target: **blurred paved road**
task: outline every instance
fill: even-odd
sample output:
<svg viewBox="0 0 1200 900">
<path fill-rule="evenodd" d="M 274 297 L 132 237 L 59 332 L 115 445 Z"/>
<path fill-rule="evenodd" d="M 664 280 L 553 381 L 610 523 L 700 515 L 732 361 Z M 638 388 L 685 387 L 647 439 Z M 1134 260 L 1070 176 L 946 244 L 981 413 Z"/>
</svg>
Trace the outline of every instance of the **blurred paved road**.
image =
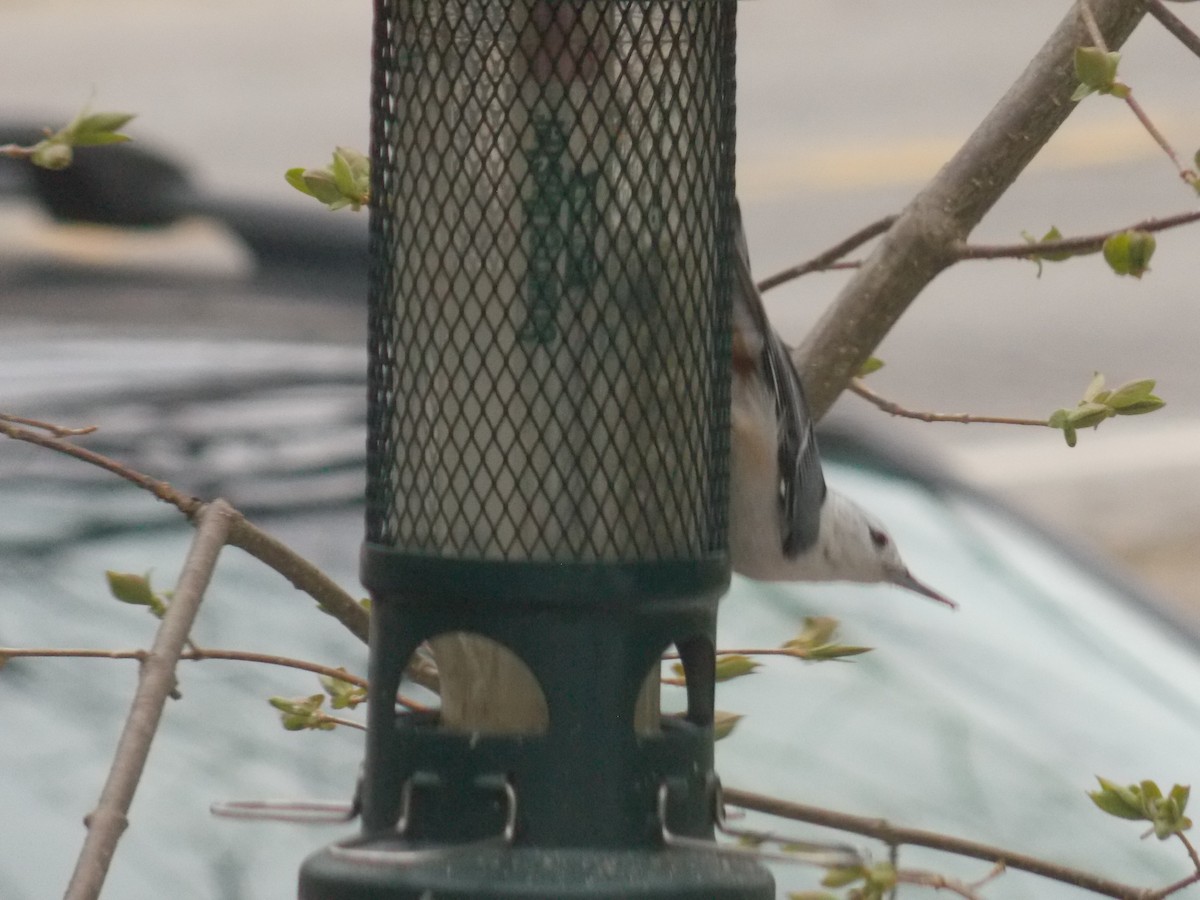
<svg viewBox="0 0 1200 900">
<path fill-rule="evenodd" d="M 1095 369 L 1118 381 L 1154 375 L 1169 406 L 1150 420 L 1110 422 L 1070 452 L 1049 432 L 1024 435 L 993 427 L 896 423 L 897 434 L 918 435 L 973 476 L 1130 560 L 1179 598 L 1200 607 L 1200 368 L 1193 364 L 1200 328 L 1195 293 L 1200 260 L 1196 229 L 1163 236 L 1152 274 L 1141 281 L 1114 278 L 1096 258 L 1048 267 L 1039 280 L 1030 264 L 999 262 L 961 266 L 938 279 L 879 351 L 889 366 L 872 380 L 878 390 L 913 408 L 1027 416 L 1073 403 Z M 740 5 L 740 183 L 757 270 L 763 275 L 806 257 L 879 215 L 897 210 L 977 123 L 1070 5 L 1066 0 L 1016 0 L 1003 4 L 946 0 L 755 0 Z M 284 168 L 323 161 L 334 144 L 366 145 L 369 4 L 310 0 L 180 0 L 169 5 L 133 0 L 6 0 L 0 14 L 0 115 L 63 118 L 93 95 L 95 106 L 139 111 L 135 135 L 189 157 L 206 190 L 300 204 L 281 179 Z M 1055 224 L 1068 234 L 1090 232 L 1193 208 L 1196 200 L 1174 177 L 1164 157 L 1116 100 L 1090 99 L 977 232 L 979 241 L 1010 242 Z M 1195 61 L 1148 20 L 1127 47 L 1122 71 L 1152 115 L 1188 157 L 1200 143 L 1200 84 Z M 784 337 L 797 341 L 844 279 L 825 274 L 779 289 L 768 300 Z M 850 397 L 838 405 L 842 414 L 877 415 Z M 1172 7 L 1200 27 L 1200 8 Z"/>
</svg>

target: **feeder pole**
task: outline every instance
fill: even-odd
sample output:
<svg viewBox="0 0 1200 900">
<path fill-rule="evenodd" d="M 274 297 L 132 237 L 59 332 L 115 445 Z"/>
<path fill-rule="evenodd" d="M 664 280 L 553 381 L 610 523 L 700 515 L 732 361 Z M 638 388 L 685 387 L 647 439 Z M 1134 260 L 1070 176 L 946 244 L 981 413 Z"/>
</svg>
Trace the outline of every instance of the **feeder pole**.
<svg viewBox="0 0 1200 900">
<path fill-rule="evenodd" d="M 300 874 L 303 900 L 375 898 L 663 898 L 769 900 L 773 879 L 758 863 L 717 853 L 711 841 L 717 792 L 712 730 L 717 602 L 728 586 L 729 316 L 732 260 L 734 0 L 377 0 L 373 76 L 368 507 L 361 576 L 372 597 L 370 704 L 360 835 L 311 856 Z M 398 711 L 394 701 L 407 660 L 425 640 L 434 648 L 442 682 L 442 707 L 435 715 Z M 674 645 L 688 681 L 686 715 L 659 717 L 659 659 Z"/>
</svg>

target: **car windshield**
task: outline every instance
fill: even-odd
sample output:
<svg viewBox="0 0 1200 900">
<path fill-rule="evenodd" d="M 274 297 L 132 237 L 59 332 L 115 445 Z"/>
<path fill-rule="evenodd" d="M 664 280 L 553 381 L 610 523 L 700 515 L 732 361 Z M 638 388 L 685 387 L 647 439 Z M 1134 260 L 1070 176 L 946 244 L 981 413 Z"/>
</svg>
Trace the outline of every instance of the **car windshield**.
<svg viewBox="0 0 1200 900">
<path fill-rule="evenodd" d="M 1184 873 L 1174 848 L 1137 843 L 1128 824 L 1098 814 L 1084 794 L 1094 772 L 1123 782 L 1146 777 L 1186 780 L 1200 742 L 1200 659 L 1194 645 L 1110 579 L 988 500 L 950 483 L 932 483 L 829 442 L 828 479 L 886 520 L 914 571 L 962 604 L 957 613 L 896 589 L 841 585 L 776 587 L 738 579 L 722 605 L 720 645 L 727 648 L 776 647 L 799 631 L 806 614 L 840 618 L 840 641 L 876 648 L 850 662 L 811 663 L 768 657 L 754 675 L 719 685 L 717 707 L 745 717 L 718 747 L 718 770 L 726 785 L 1000 844 L 1137 884 L 1165 884 Z M 80 441 L 200 496 L 222 496 L 314 560 L 354 593 L 362 527 L 364 352 L 360 347 L 312 343 L 74 336 L 29 327 L 0 335 L 0 377 L 14 406 L 67 425 L 98 424 L 101 431 Z M 212 801 L 271 797 L 349 799 L 362 750 L 359 732 L 286 734 L 265 698 L 318 693 L 313 675 L 270 667 L 211 661 L 182 665 L 180 701 L 169 706 L 110 879 L 113 896 L 153 896 L 169 884 L 195 884 L 197 896 L 290 897 L 301 856 L 351 829 L 212 820 L 206 811 Z M 105 473 L 37 448 L 6 441 L 0 452 L 0 551 L 4 574 L 0 644 L 118 649 L 147 646 L 156 623 L 142 610 L 108 598 L 104 571 L 149 572 L 157 589 L 172 587 L 191 533 L 174 510 Z M 134 685 L 131 661 L 11 660 L 0 684 L 0 767 L 22 777 L 1 779 L 0 879 L 9 898 L 41 897 L 60 887 L 77 851 L 78 819 L 94 802 Z M 193 634 L 196 644 L 293 656 L 364 672 L 366 649 L 282 579 L 236 550 L 227 548 Z M 987 866 L 905 848 L 900 862 L 981 878 Z M 1073 890 L 1010 872 L 997 897 L 1075 896 Z M 781 889 L 813 885 L 812 871 L 776 868 Z M 803 838 L 821 834 L 805 825 L 773 822 L 771 828 Z"/>
</svg>

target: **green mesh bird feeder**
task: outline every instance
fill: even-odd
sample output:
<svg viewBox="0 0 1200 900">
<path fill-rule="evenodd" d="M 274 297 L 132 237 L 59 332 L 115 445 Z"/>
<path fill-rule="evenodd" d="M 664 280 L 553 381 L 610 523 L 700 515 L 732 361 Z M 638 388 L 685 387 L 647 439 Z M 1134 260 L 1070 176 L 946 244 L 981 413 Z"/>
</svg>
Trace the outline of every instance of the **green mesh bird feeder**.
<svg viewBox="0 0 1200 900">
<path fill-rule="evenodd" d="M 369 729 L 361 792 L 362 833 L 310 856 L 300 875 L 303 900 L 375 898 L 771 898 L 773 879 L 757 862 L 714 852 L 713 677 L 716 604 L 728 585 L 729 317 L 733 200 L 735 3 L 731 0 L 377 0 L 375 29 L 372 146 L 368 510 L 361 576 L 372 597 Z M 426 641 L 440 664 L 442 709 L 413 713 L 395 703 L 406 664 Z M 686 715 L 659 716 L 656 690 L 661 655 L 677 648 L 688 682 Z"/>
</svg>

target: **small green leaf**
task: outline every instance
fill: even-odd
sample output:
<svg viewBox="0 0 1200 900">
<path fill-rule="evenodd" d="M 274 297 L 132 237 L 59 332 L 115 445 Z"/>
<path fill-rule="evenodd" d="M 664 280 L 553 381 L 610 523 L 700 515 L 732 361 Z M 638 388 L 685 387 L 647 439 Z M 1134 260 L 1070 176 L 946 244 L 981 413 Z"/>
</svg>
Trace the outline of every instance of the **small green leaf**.
<svg viewBox="0 0 1200 900">
<path fill-rule="evenodd" d="M 1134 809 L 1116 795 L 1105 791 L 1088 792 L 1088 796 L 1098 808 L 1110 815 L 1131 820 L 1139 820 L 1144 818 L 1140 808 Z"/>
<path fill-rule="evenodd" d="M 857 377 L 863 378 L 879 370 L 884 367 L 885 362 L 877 357 L 871 356 L 864 362 L 857 373 Z"/>
<path fill-rule="evenodd" d="M 1093 378 L 1085 390 L 1083 397 L 1083 402 L 1106 402 L 1098 397 L 1103 393 L 1107 398 L 1107 393 L 1104 392 L 1105 377 L 1101 372 L 1095 372 Z"/>
<path fill-rule="evenodd" d="M 105 571 L 110 592 L 117 600 L 134 605 L 146 606 L 153 615 L 160 618 L 165 614 L 167 607 L 165 597 L 152 590 L 149 573 L 143 575 Z"/>
<path fill-rule="evenodd" d="M 90 113 L 82 115 L 72 122 L 68 129 L 77 135 L 85 135 L 100 132 L 115 132 L 135 118 L 135 114 L 120 112 L 103 112 L 99 113 Z"/>
<path fill-rule="evenodd" d="M 354 189 L 361 193 L 369 188 L 370 161 L 368 157 L 353 148 L 338 146 L 335 151 L 335 156 L 342 158 L 349 169 L 352 176 Z"/>
<path fill-rule="evenodd" d="M 746 656 L 739 654 L 729 654 L 716 657 L 715 674 L 716 681 L 721 682 L 751 674 L 760 666 L 758 662 Z"/>
<path fill-rule="evenodd" d="M 61 170 L 72 164 L 74 152 L 68 144 L 56 139 L 45 139 L 33 147 L 30 159 L 34 165 L 49 170 Z"/>
<path fill-rule="evenodd" d="M 1046 253 L 1040 252 L 1030 255 L 1029 259 L 1037 264 L 1037 275 L 1040 279 L 1044 262 L 1059 262 L 1067 260 L 1076 255 L 1085 255 L 1082 253 L 1067 251 L 1058 251 Z M 1029 243 L 1034 245 L 1061 240 L 1063 236 L 1057 226 L 1052 226 L 1039 240 L 1025 230 L 1021 232 L 1022 237 Z"/>
<path fill-rule="evenodd" d="M 1125 406 L 1139 402 L 1150 397 L 1156 384 L 1156 379 L 1143 379 L 1129 382 L 1113 390 L 1104 402 L 1118 410 Z"/>
<path fill-rule="evenodd" d="M 367 692 L 364 687 L 347 681 L 329 676 L 321 675 L 319 680 L 331 700 L 331 706 L 335 709 L 352 709 L 356 707 L 367 699 Z M 339 671 L 345 672 L 345 668 L 339 668 Z"/>
<path fill-rule="evenodd" d="M 1115 411 L 1117 415 L 1138 415 L 1150 413 L 1162 408 L 1166 405 L 1162 399 L 1156 396 L 1151 396 L 1144 400 L 1129 404 Z"/>
<path fill-rule="evenodd" d="M 284 728 L 291 731 L 306 730 L 331 730 L 336 727 L 336 723 L 329 721 L 320 710 L 326 696 L 320 693 L 304 698 L 293 698 L 271 697 L 267 701 L 281 713 L 281 721 Z"/>
<path fill-rule="evenodd" d="M 1050 253 L 1040 253 L 1038 257 L 1044 260 L 1053 262 L 1064 261 L 1076 255 L 1069 251 L 1061 251 Z M 1063 239 L 1063 235 L 1056 226 L 1051 226 L 1049 230 L 1044 234 L 1039 243 L 1055 242 Z"/>
<path fill-rule="evenodd" d="M 881 893 L 889 890 L 896 885 L 896 874 L 894 866 L 888 862 L 880 862 L 870 867 L 867 871 L 866 876 L 869 883 Z"/>
<path fill-rule="evenodd" d="M 1078 101 L 1093 93 L 1093 89 L 1082 83 L 1081 83 L 1075 88 L 1069 100 Z"/>
<path fill-rule="evenodd" d="M 117 131 L 134 118 L 133 114 L 117 112 L 81 114 L 60 133 L 73 146 L 97 146 L 130 141 L 128 136 Z"/>
<path fill-rule="evenodd" d="M 846 886 L 867 878 L 866 870 L 861 866 L 851 866 L 853 867 L 833 868 L 828 869 L 821 881 L 822 886 L 836 888 Z"/>
<path fill-rule="evenodd" d="M 1104 258 L 1114 272 L 1119 275 L 1128 275 L 1140 279 L 1149 269 L 1149 264 L 1156 247 L 1156 240 L 1151 232 L 1128 230 L 1110 236 L 1104 243 L 1103 248 Z"/>
<path fill-rule="evenodd" d="M 840 624 L 838 619 L 826 616 L 805 617 L 803 630 L 795 637 L 781 644 L 782 649 L 792 651 L 791 655 L 810 661 L 826 661 L 870 652 L 873 648 L 839 644 L 832 641 Z"/>
<path fill-rule="evenodd" d="M 1176 784 L 1172 788 L 1168 795 L 1176 804 L 1179 812 L 1181 815 L 1185 812 L 1190 795 L 1190 786 L 1180 785 Z"/>
<path fill-rule="evenodd" d="M 795 646 L 811 647 L 827 644 L 833 638 L 840 623 L 837 618 L 826 616 L 809 616 L 804 618 L 804 627 L 799 635 L 785 643 L 784 647 Z"/>
<path fill-rule="evenodd" d="M 716 710 L 714 714 L 713 727 L 714 741 L 721 740 L 729 736 L 743 717 L 742 715 Z"/>
<path fill-rule="evenodd" d="M 1105 404 L 1093 402 L 1082 402 L 1077 409 L 1071 411 L 1068 416 L 1068 424 L 1075 429 L 1079 429 L 1098 426 L 1103 421 L 1114 414 L 1113 410 Z"/>
<path fill-rule="evenodd" d="M 349 162 L 339 148 L 333 155 L 331 170 L 335 184 L 343 196 L 350 197 L 356 194 L 355 177 Z"/>
<path fill-rule="evenodd" d="M 285 172 L 285 178 L 294 188 L 317 199 L 334 210 L 349 206 L 357 210 L 368 201 L 370 184 L 369 159 L 358 151 L 344 147 L 337 147 L 333 155 L 331 164 L 323 169 L 292 168 Z"/>
<path fill-rule="evenodd" d="M 303 173 L 302 178 L 307 188 L 307 192 L 321 202 L 329 205 L 331 209 L 346 205 L 333 174 L 327 170 L 309 169 Z"/>
<path fill-rule="evenodd" d="M 838 900 L 837 895 L 822 891 L 800 891 L 798 892 L 789 892 L 787 896 L 789 900 Z"/>
<path fill-rule="evenodd" d="M 1089 792 L 1088 795 L 1099 808 L 1111 815 L 1130 820 L 1141 820 L 1146 818 L 1139 786 L 1123 786 L 1100 776 L 1095 776 L 1101 787 L 1101 791 Z"/>
<path fill-rule="evenodd" d="M 834 644 L 828 644 L 813 648 L 804 655 L 809 661 L 824 661 L 860 655 L 873 651 L 873 647 Z"/>
<path fill-rule="evenodd" d="M 286 181 L 297 190 L 307 195 L 312 196 L 312 192 L 307 185 L 304 178 L 305 168 L 301 167 L 296 167 L 285 171 L 285 177 Z"/>
<path fill-rule="evenodd" d="M 115 599 L 128 604 L 152 607 L 158 601 L 150 585 L 149 576 L 130 573 L 122 573 L 109 570 L 105 574 L 110 592 Z"/>
<path fill-rule="evenodd" d="M 1072 98 L 1077 100 L 1093 92 L 1123 96 L 1128 92 L 1128 88 L 1115 80 L 1121 55 L 1116 52 L 1106 52 L 1096 47 L 1079 47 L 1074 54 L 1074 68 L 1080 84 Z"/>
</svg>

